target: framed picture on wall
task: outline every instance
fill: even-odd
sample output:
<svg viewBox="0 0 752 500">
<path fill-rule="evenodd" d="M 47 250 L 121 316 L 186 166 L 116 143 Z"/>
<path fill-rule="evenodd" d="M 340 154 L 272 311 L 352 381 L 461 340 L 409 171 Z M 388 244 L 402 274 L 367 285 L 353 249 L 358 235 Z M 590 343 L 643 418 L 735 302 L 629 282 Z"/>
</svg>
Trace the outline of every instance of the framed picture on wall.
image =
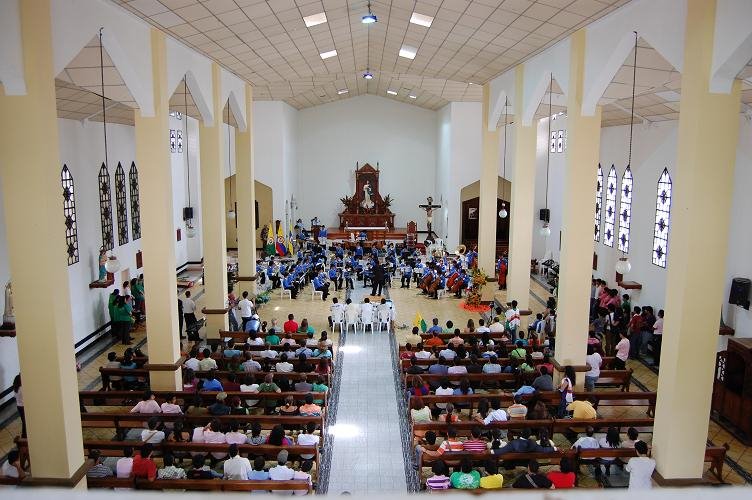
<svg viewBox="0 0 752 500">
<path fill-rule="evenodd" d="M 478 218 L 478 208 L 473 207 L 469 207 L 468 210 L 468 219 L 473 220 L 477 220 Z"/>
</svg>

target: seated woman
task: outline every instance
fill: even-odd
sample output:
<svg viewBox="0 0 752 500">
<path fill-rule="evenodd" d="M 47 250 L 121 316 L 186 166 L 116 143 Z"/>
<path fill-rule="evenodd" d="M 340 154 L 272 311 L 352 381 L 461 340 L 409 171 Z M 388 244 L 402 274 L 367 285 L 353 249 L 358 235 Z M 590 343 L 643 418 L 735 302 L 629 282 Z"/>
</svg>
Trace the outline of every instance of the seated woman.
<svg viewBox="0 0 752 500">
<path fill-rule="evenodd" d="M 410 396 L 424 396 L 430 394 L 430 387 L 428 383 L 424 382 L 423 378 L 419 376 L 413 376 L 411 387 L 408 390 Z"/>
<path fill-rule="evenodd" d="M 599 439 L 598 443 L 601 448 L 621 448 L 622 446 L 619 432 L 616 427 L 609 427 L 605 436 Z M 599 461 L 604 465 L 606 476 L 610 476 L 610 468 L 617 458 L 613 457 L 601 457 Z M 595 475 L 600 476 L 600 467 L 597 466 Z"/>
<path fill-rule="evenodd" d="M 266 444 L 277 446 L 292 446 L 291 440 L 285 435 L 285 431 L 282 425 L 277 425 L 272 428 L 271 432 L 266 440 Z"/>
<path fill-rule="evenodd" d="M 576 475 L 574 471 L 574 467 L 570 459 L 565 457 L 561 459 L 559 467 L 561 467 L 559 471 L 552 470 L 547 474 L 547 478 L 552 482 L 555 489 L 570 489 L 575 487 L 576 479 Z"/>
<path fill-rule="evenodd" d="M 282 416 L 294 416 L 298 415 L 298 407 L 294 404 L 294 400 L 293 396 L 287 396 L 284 401 L 283 405 L 276 408 L 276 411 Z"/>
<path fill-rule="evenodd" d="M 439 415 L 438 419 L 440 422 L 453 423 L 460 421 L 460 418 L 458 414 L 454 413 L 455 409 L 453 403 L 446 403 L 445 412 Z"/>
<path fill-rule="evenodd" d="M 431 420 L 431 415 L 430 408 L 424 404 L 423 399 L 419 396 L 415 396 L 411 398 L 410 403 L 411 407 L 410 412 L 410 418 L 413 423 L 430 422 Z"/>
<path fill-rule="evenodd" d="M 400 352 L 400 359 L 403 360 L 410 360 L 413 355 L 413 348 L 411 343 L 406 343 L 405 346 L 404 350 Z"/>
<path fill-rule="evenodd" d="M 448 468 L 444 462 L 440 460 L 435 460 L 432 465 L 432 471 L 433 475 L 426 480 L 426 487 L 428 491 L 437 490 L 446 490 L 450 488 L 450 477 L 447 476 Z"/>
</svg>

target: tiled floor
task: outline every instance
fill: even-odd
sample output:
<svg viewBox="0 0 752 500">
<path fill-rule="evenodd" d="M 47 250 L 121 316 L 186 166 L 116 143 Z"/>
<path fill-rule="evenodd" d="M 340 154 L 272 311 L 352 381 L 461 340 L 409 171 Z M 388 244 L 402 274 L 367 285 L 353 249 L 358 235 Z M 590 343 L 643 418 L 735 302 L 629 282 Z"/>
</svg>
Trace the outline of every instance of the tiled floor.
<svg viewBox="0 0 752 500">
<path fill-rule="evenodd" d="M 349 333 L 340 349 L 339 360 L 343 365 L 335 427 L 329 430 L 334 439 L 328 493 L 336 495 L 346 491 L 356 494 L 384 492 L 406 492 L 406 484 L 395 389 L 389 335 L 378 333 Z M 351 297 L 354 301 L 363 299 L 362 289 L 356 289 Z"/>
</svg>

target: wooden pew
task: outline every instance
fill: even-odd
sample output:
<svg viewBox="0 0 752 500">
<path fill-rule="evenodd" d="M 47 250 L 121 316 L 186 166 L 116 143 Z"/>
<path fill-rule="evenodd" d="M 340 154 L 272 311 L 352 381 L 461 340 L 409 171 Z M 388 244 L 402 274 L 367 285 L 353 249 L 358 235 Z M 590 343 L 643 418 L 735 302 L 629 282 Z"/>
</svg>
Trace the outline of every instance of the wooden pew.
<svg viewBox="0 0 752 500">
<path fill-rule="evenodd" d="M 415 363 L 419 366 L 423 366 L 427 367 L 437 363 L 439 359 L 417 359 Z M 601 366 L 602 369 L 610 369 L 616 357 L 604 357 Z M 401 359 L 400 361 L 401 367 L 403 371 L 410 367 L 411 365 L 410 359 Z M 512 358 L 497 358 L 497 363 L 504 365 L 510 364 Z M 457 359 L 457 363 L 461 365 L 466 365 L 472 363 L 468 357 L 464 359 Z M 490 358 L 478 357 L 477 362 L 482 365 L 488 363 Z M 543 364 L 543 359 L 533 359 L 535 365 Z"/>
<path fill-rule="evenodd" d="M 219 335 L 222 340 L 229 338 L 233 339 L 236 344 L 245 344 L 251 334 L 241 331 L 230 331 L 220 330 Z M 293 333 L 292 338 L 297 341 L 304 341 L 308 338 L 306 333 Z M 285 333 L 281 333 L 277 335 L 281 338 L 285 337 Z M 318 337 L 321 335 L 314 334 L 314 338 L 318 340 Z"/>
<path fill-rule="evenodd" d="M 110 489 L 171 490 L 206 491 L 243 491 L 247 492 L 273 490 L 278 491 L 304 490 L 311 494 L 312 489 L 306 481 L 298 480 L 280 481 L 222 480 L 218 479 L 196 480 L 161 480 L 149 481 L 141 479 L 95 478 L 87 478 L 87 484 L 89 488 Z"/>
<path fill-rule="evenodd" d="M 79 391 L 79 398 L 82 404 L 93 406 L 134 406 L 141 398 L 142 393 L 138 391 Z M 241 400 L 260 400 L 258 407 L 265 407 L 261 402 L 272 399 L 282 401 L 288 396 L 292 396 L 296 402 L 304 401 L 306 394 L 312 394 L 315 400 L 323 400 L 322 408 L 327 405 L 328 393 L 324 392 L 292 392 L 270 393 L 252 393 L 233 391 L 226 392 L 228 400 L 237 395 Z M 200 397 L 203 404 L 213 404 L 216 400 L 217 392 L 209 391 L 194 392 L 186 391 L 171 392 L 167 391 L 152 391 L 158 401 L 163 401 L 168 394 L 174 395 L 180 405 L 191 404 L 196 396 Z"/>
</svg>

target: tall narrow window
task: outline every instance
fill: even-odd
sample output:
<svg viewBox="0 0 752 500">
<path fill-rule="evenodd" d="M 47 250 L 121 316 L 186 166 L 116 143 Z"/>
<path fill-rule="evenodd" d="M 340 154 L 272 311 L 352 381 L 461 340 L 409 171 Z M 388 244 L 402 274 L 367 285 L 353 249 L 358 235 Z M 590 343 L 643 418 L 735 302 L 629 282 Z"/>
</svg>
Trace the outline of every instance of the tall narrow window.
<svg viewBox="0 0 752 500">
<path fill-rule="evenodd" d="M 670 214 L 672 190 L 672 182 L 668 171 L 665 167 L 658 181 L 657 192 L 656 210 L 652 261 L 655 265 L 665 268 L 667 262 L 668 240 L 670 221 Z"/>
<path fill-rule="evenodd" d="M 131 214 L 132 237 L 134 242 L 135 241 L 141 238 L 140 214 L 140 200 L 139 191 L 138 172 L 134 161 L 132 163 L 129 172 L 130 192 Z"/>
<path fill-rule="evenodd" d="M 594 230 L 594 241 L 596 242 L 600 241 L 601 230 L 601 226 L 603 187 L 603 181 L 604 179 L 601 165 L 599 163 L 597 171 L 597 182 L 595 200 Z"/>
<path fill-rule="evenodd" d="M 110 179 L 110 175 L 104 162 L 100 169 L 98 177 L 99 185 L 100 217 L 101 223 L 102 245 L 105 250 L 112 250 L 114 246 L 112 215 L 111 186 Z"/>
<path fill-rule="evenodd" d="M 77 235 L 77 225 L 75 199 L 74 180 L 66 164 L 64 165 L 61 172 L 61 180 L 65 223 L 66 251 L 68 258 L 68 264 L 69 266 L 79 262 L 79 253 Z"/>
<path fill-rule="evenodd" d="M 604 226 L 603 243 L 609 247 L 613 247 L 614 239 L 615 217 L 616 211 L 616 197 L 618 180 L 615 167 L 612 165 L 608 175 L 606 189 L 605 221 Z"/>
<path fill-rule="evenodd" d="M 564 135 L 564 131 L 560 129 L 557 133 L 557 152 L 561 154 L 564 150 L 563 146 L 564 138 L 563 140 Z"/>
<path fill-rule="evenodd" d="M 178 129 L 176 130 L 177 136 L 177 153 L 182 153 L 183 151 L 183 144 L 182 129 Z"/>
<path fill-rule="evenodd" d="M 552 131 L 551 133 L 550 144 L 550 152 L 552 153 L 556 153 L 556 131 Z"/>
<path fill-rule="evenodd" d="M 170 129 L 169 133 L 170 139 L 170 149 L 172 153 L 176 153 L 176 130 L 174 129 Z"/>
<path fill-rule="evenodd" d="M 116 188 L 115 192 L 116 196 L 116 209 L 118 229 L 118 241 L 119 245 L 123 245 L 129 242 L 129 236 L 127 218 L 126 180 L 124 170 L 120 162 L 118 163 L 115 176 Z"/>
<path fill-rule="evenodd" d="M 633 191 L 633 178 L 631 170 L 628 165 L 622 178 L 620 202 L 619 225 L 618 250 L 628 254 L 629 248 L 630 231 L 631 219 L 631 207 Z"/>
</svg>

